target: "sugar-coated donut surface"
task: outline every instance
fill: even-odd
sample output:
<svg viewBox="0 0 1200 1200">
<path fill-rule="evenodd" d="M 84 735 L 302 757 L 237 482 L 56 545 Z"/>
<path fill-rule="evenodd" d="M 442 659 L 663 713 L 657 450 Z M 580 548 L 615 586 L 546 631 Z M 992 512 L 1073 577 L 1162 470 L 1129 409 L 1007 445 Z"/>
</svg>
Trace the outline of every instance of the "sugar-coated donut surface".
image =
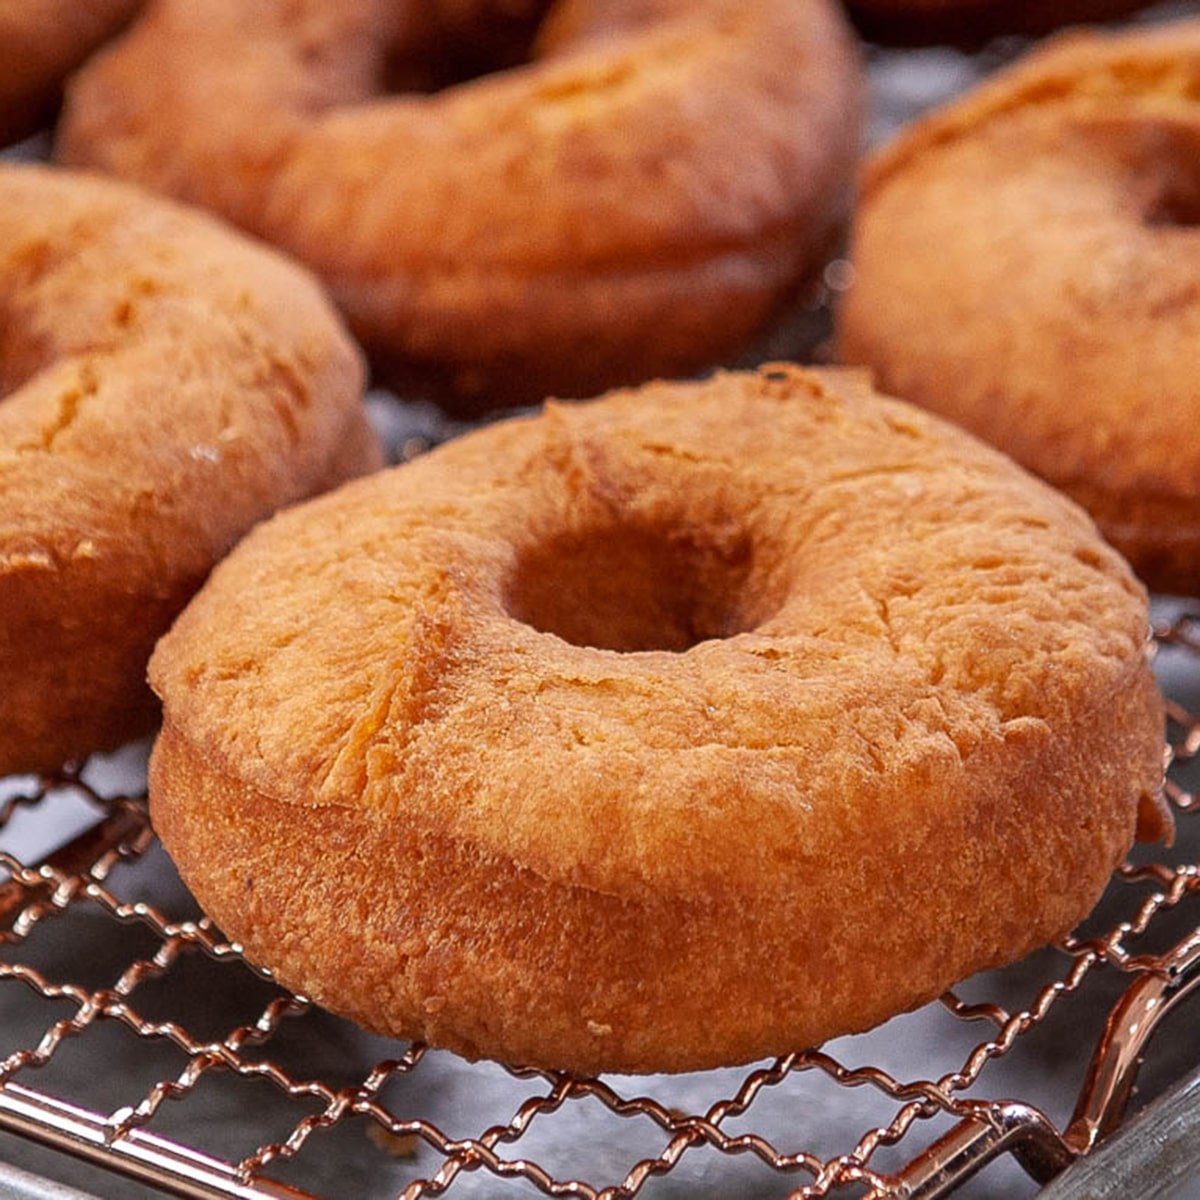
<svg viewBox="0 0 1200 1200">
<path fill-rule="evenodd" d="M 151 817 L 184 877 L 225 932 L 288 984 L 374 1029 L 480 1055 L 582 1070 L 684 1070 L 753 1059 L 866 1027 L 927 999 L 971 971 L 1013 959 L 1068 929 L 1087 912 L 1135 835 L 1160 833 L 1161 706 L 1145 656 L 1146 596 L 1082 511 L 988 448 L 910 407 L 875 396 L 860 375 L 779 367 L 692 384 L 658 384 L 477 431 L 411 464 L 350 485 L 261 525 L 217 570 L 156 651 L 150 673 L 166 714 L 151 766 Z"/>
<path fill-rule="evenodd" d="M 133 17 L 144 0 L 0 0 L 0 147 L 34 131 L 49 115 L 65 77 Z"/>
<path fill-rule="evenodd" d="M 380 454 L 361 407 L 362 370 L 358 354 L 319 289 L 302 271 L 206 217 L 117 183 L 64 171 L 0 165 L 0 679 L 0 773 L 46 768 L 150 731 L 156 707 L 144 678 L 151 647 L 216 561 L 248 527 L 280 506 L 308 496 L 378 464 Z"/>
<path fill-rule="evenodd" d="M 856 278 L 840 318 L 842 359 L 874 368 L 882 387 L 949 417 L 985 437 L 1089 508 L 1106 534 L 1152 586 L 1193 594 L 1200 576 L 1200 120 L 1200 20 L 1135 33 L 1067 36 L 917 126 L 879 154 L 867 169 L 854 235 Z"/>
<path fill-rule="evenodd" d="M 821 262 L 846 210 L 859 141 L 861 77 L 853 40 L 833 0 L 565 0 L 503 4 L 495 0 L 258 0 L 158 0 L 129 34 L 76 77 L 60 129 L 58 153 L 69 162 L 99 167 L 209 207 L 294 254 L 321 274 L 378 365 L 405 390 L 431 389 L 449 403 L 480 405 L 586 393 L 663 374 L 684 374 L 736 352 Z M 447 83 L 437 68 L 468 73 L 515 60 L 519 65 L 426 95 L 412 89 Z"/>
</svg>

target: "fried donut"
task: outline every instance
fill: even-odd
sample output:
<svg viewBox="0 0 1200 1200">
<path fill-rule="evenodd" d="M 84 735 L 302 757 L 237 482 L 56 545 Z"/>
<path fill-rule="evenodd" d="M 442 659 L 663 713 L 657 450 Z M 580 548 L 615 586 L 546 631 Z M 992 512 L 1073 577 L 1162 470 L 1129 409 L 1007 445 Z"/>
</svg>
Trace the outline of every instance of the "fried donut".
<svg viewBox="0 0 1200 1200">
<path fill-rule="evenodd" d="M 31 133 L 49 116 L 65 77 L 133 17 L 143 0 L 0 0 L 0 147 Z"/>
<path fill-rule="evenodd" d="M 526 64 L 432 94 L 384 95 L 432 59 L 435 79 L 485 54 L 488 19 L 506 5 L 425 0 L 258 0 L 159 0 L 129 34 L 74 80 L 60 132 L 59 155 L 69 162 L 96 166 L 208 207 L 303 260 L 321 275 L 383 374 L 400 388 L 431 394 L 460 409 L 593 392 L 658 374 L 684 374 L 737 352 L 823 258 L 844 213 L 858 148 L 860 73 L 853 41 L 831 0 L 571 0 L 525 5 L 544 17 L 524 24 Z M 500 62 L 514 58 L 511 21 Z"/>
<path fill-rule="evenodd" d="M 866 36 L 886 42 L 904 44 L 921 44 L 938 41 L 970 45 L 1001 34 L 1041 34 L 1067 24 L 1116 18 L 1146 6 L 1148 0 L 845 0 L 856 24 Z"/>
<path fill-rule="evenodd" d="M 1106 535 L 1153 587 L 1195 594 L 1200 569 L 1200 287 L 1200 20 L 1130 34 L 1070 36 L 916 126 L 877 156 L 867 169 L 852 243 L 856 278 L 840 317 L 842 360 L 872 367 L 883 388 L 947 416 L 997 445 L 1088 508 Z"/>
<path fill-rule="evenodd" d="M 150 729 L 158 709 L 144 679 L 150 649 L 213 565 L 251 525 L 274 510 L 377 465 L 379 452 L 360 406 L 362 370 L 358 354 L 316 285 L 297 268 L 203 216 L 113 182 L 50 169 L 0 165 L 0 679 L 0 772 L 53 769 L 69 758 L 112 747 Z"/>
<path fill-rule="evenodd" d="M 478 1055 L 584 1071 L 677 1071 L 745 1061 L 864 1028 L 929 999 L 967 973 L 1015 958 L 1067 929 L 1088 911 L 1133 838 L 1140 806 L 1144 832 L 1157 832 L 1163 713 L 1144 652 L 1148 616 L 1144 592 L 1080 510 L 990 449 L 910 407 L 875 396 L 860 376 L 775 368 L 692 384 L 660 384 L 477 431 L 411 464 L 351 485 L 262 525 L 223 563 L 155 651 L 150 676 L 166 707 L 151 765 L 151 819 L 184 878 L 225 932 L 287 984 L 373 1029 Z"/>
</svg>

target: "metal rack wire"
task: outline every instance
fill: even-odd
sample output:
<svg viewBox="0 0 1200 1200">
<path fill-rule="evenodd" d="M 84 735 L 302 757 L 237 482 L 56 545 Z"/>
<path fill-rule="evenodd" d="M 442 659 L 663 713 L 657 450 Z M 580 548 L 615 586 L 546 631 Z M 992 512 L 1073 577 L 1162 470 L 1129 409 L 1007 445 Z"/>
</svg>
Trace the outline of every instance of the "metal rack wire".
<svg viewBox="0 0 1200 1200">
<path fill-rule="evenodd" d="M 887 1050 L 886 1040 L 845 1039 L 832 1049 L 799 1051 L 751 1070 L 674 1080 L 603 1080 L 461 1062 L 444 1053 L 367 1038 L 277 987 L 192 907 L 154 842 L 141 797 L 100 790 L 82 769 L 15 788 L 0 803 L 0 838 L 26 818 L 48 823 L 64 803 L 93 807 L 100 819 L 37 863 L 0 852 L 0 1126 L 180 1196 L 297 1199 L 331 1195 L 315 1166 L 338 1158 L 352 1196 L 536 1194 L 624 1200 L 678 1176 L 690 1195 L 943 1197 L 983 1166 L 1011 1154 L 1034 1179 L 1046 1182 L 1119 1125 L 1145 1048 L 1163 1017 L 1200 984 L 1200 864 L 1188 774 L 1200 754 L 1200 713 L 1171 700 L 1169 795 L 1181 825 L 1178 848 L 1154 847 L 1120 869 L 1092 922 L 1029 965 L 989 974 L 940 999 L 949 1069 L 929 1077 L 854 1063 L 863 1048 Z M 1097 993 L 1109 1022 L 1099 1037 L 1069 1016 L 1065 1036 L 1081 1062 L 1096 1045 L 1072 1118 L 1058 1124 L 1032 1101 L 1007 1099 L 989 1087 L 996 1068 L 1057 1021 L 1076 995 Z M 1163 621 L 1155 632 L 1168 681 L 1200 674 L 1200 617 L 1185 614 Z M 222 1081 L 244 1137 L 240 1151 L 205 1149 L 202 1121 L 188 1123 L 199 1095 Z M 867 1094 L 862 1126 L 829 1133 L 809 1121 L 820 1089 Z M 497 1117 L 463 1129 L 463 1092 L 490 1098 Z M 1013 1004 L 1008 995 L 1033 987 L 1027 1003 Z M 697 1087 L 716 1092 L 708 1103 L 696 1103 Z M 894 1022 L 881 1036 L 904 1037 Z"/>
</svg>

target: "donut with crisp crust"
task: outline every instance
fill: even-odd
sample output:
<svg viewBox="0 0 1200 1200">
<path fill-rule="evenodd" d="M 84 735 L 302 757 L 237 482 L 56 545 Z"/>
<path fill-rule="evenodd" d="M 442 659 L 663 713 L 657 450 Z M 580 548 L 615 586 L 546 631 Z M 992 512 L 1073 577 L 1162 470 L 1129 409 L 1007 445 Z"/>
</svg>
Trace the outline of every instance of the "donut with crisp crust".
<svg viewBox="0 0 1200 1200">
<path fill-rule="evenodd" d="M 1200 574 L 1200 209 L 1200 21 L 1191 20 L 1131 33 L 1070 35 L 1057 40 L 980 89 L 916 124 L 867 164 L 853 236 L 855 279 L 839 315 L 841 360 L 871 367 L 881 387 L 949 418 L 996 445 L 1083 505 L 1151 587 L 1194 595 Z"/>
<path fill-rule="evenodd" d="M 683 375 L 737 354 L 819 270 L 841 227 L 858 153 L 862 82 L 856 45 L 833 0 L 566 0 L 518 5 L 526 19 L 499 16 L 513 5 L 442 0 L 157 0 L 132 29 L 74 79 L 58 136 L 63 160 L 105 170 L 205 206 L 290 252 L 321 275 L 383 376 L 404 392 L 425 392 L 461 410 L 594 392 L 657 375 Z M 507 69 L 455 84 L 491 64 Z"/>
<path fill-rule="evenodd" d="M 970 972 L 1012 960 L 1067 930 L 1087 913 L 1136 834 L 1159 835 L 1169 823 L 1159 799 L 1163 710 L 1146 657 L 1146 595 L 1082 511 L 990 449 L 918 410 L 874 395 L 861 376 L 778 367 L 691 384 L 662 383 L 479 430 L 410 464 L 350 485 L 261 525 L 220 567 L 157 648 L 150 670 L 165 716 L 150 766 L 151 820 L 185 879 L 222 930 L 284 983 L 373 1029 L 478 1056 L 584 1071 L 680 1071 L 746 1061 L 862 1029 L 927 1000 Z"/>
<path fill-rule="evenodd" d="M 252 524 L 275 510 L 380 464 L 380 453 L 361 405 L 362 369 L 358 353 L 319 288 L 301 270 L 207 217 L 117 182 L 57 170 L 0 164 L 0 680 L 0 773 L 46 769 L 150 731 L 158 711 L 144 674 L 151 648 L 213 565 Z"/>
</svg>

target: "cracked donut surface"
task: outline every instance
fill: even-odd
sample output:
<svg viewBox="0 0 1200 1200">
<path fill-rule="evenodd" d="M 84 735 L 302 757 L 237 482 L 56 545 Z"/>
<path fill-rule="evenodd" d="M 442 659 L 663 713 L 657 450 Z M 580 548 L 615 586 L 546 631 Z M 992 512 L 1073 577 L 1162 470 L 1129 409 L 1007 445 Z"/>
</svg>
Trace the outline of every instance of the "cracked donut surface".
<svg viewBox="0 0 1200 1200">
<path fill-rule="evenodd" d="M 988 448 L 911 407 L 876 396 L 859 375 L 779 367 L 692 384 L 660 384 L 494 426 L 270 520 L 227 559 L 156 650 L 150 674 L 166 714 L 151 766 L 151 818 L 189 885 L 226 933 L 288 985 L 374 1029 L 478 1055 L 579 1070 L 683 1070 L 744 1061 L 859 1030 L 930 998 L 967 973 L 1013 959 L 1068 929 L 1089 910 L 1136 833 L 1160 835 L 1162 708 L 1145 655 L 1146 596 L 1082 511 Z"/>
<path fill-rule="evenodd" d="M 854 282 L 839 318 L 842 360 L 870 366 L 885 389 L 948 417 L 990 441 L 1084 505 L 1151 587 L 1193 594 L 1200 570 L 1200 283 L 1200 21 L 1192 20 L 1130 34 L 1077 34 L 1060 39 L 972 94 L 917 124 L 874 158 L 866 170 L 853 238 Z"/>
<path fill-rule="evenodd" d="M 322 276 L 376 363 L 404 390 L 419 388 L 464 407 L 539 401 L 548 394 L 581 395 L 659 375 L 685 374 L 737 352 L 823 263 L 845 214 L 858 151 L 862 80 L 854 41 L 832 0 L 526 0 L 515 4 L 489 0 L 276 0 L 248 5 L 241 0 L 163 0 L 73 81 L 57 149 L 68 162 L 95 166 L 211 208 L 302 259 Z M 433 69 L 443 62 L 449 71 L 505 68 L 456 85 Z M 213 120 L 212 96 L 221 96 L 222 118 Z"/>
<path fill-rule="evenodd" d="M 115 182 L 43 168 L 0 165 L 0 677 L 0 772 L 48 769 L 150 730 L 157 707 L 143 677 L 152 646 L 214 563 L 256 520 L 380 463 L 379 451 L 361 407 L 362 368 L 356 351 L 319 289 L 303 272 L 210 219 Z"/>
</svg>

